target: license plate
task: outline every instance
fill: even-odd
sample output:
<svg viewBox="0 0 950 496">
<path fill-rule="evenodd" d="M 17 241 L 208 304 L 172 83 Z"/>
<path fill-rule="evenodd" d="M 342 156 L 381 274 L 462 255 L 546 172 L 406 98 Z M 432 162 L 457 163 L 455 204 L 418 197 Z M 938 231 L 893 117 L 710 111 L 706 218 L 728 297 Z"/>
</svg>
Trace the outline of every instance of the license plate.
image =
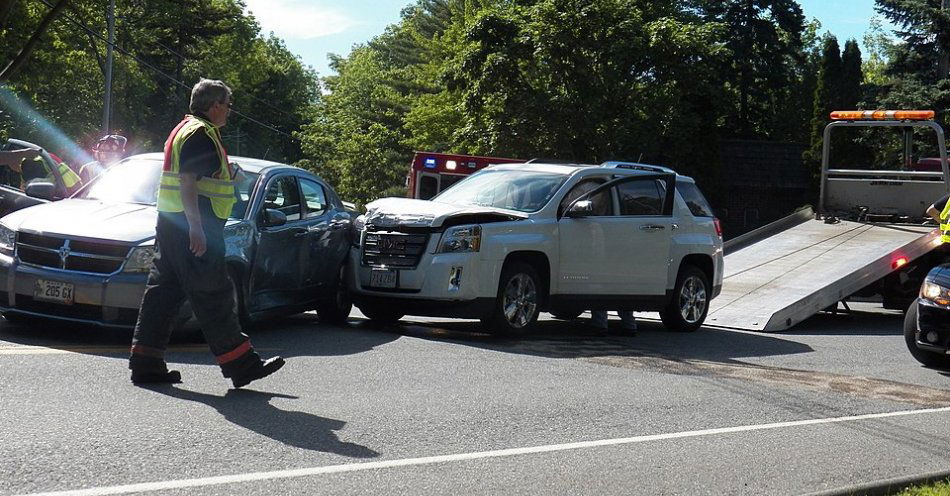
<svg viewBox="0 0 950 496">
<path fill-rule="evenodd" d="M 74 284 L 50 280 L 36 279 L 34 287 L 33 299 L 53 302 L 68 305 L 74 304 Z"/>
<path fill-rule="evenodd" d="M 393 270 L 374 270 L 371 272 L 370 287 L 394 289 L 397 285 L 397 271 Z"/>
</svg>

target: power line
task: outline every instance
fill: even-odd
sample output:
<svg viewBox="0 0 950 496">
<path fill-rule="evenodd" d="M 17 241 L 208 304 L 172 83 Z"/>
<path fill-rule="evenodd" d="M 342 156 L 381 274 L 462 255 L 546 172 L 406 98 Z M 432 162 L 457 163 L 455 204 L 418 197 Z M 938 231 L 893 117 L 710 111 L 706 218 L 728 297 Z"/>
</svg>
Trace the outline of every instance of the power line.
<svg viewBox="0 0 950 496">
<path fill-rule="evenodd" d="M 292 114 L 271 104 L 264 100 L 255 96 L 247 91 L 242 91 L 244 95 L 268 107 L 289 117 L 297 117 Z M 183 60 L 189 60 L 188 58 L 171 48 L 157 40 L 153 40 L 154 43 L 167 51 Z M 120 17 L 126 22 L 131 22 L 128 17 Z"/>
<path fill-rule="evenodd" d="M 143 60 L 115 43 L 111 43 L 101 35 L 90 28 L 81 21 L 75 19 L 64 13 L 59 16 L 71 22 L 91 35 L 102 41 L 108 45 L 112 45 L 116 51 L 131 58 L 137 62 L 169 80 L 189 90 L 193 87 L 167 74 L 160 69 Z M 291 135 L 269 124 L 264 123 L 232 108 L 231 113 L 235 114 L 255 124 L 292 139 L 296 139 Z M 47 0 L 39 0 L 50 8 L 51 6 Z"/>
</svg>

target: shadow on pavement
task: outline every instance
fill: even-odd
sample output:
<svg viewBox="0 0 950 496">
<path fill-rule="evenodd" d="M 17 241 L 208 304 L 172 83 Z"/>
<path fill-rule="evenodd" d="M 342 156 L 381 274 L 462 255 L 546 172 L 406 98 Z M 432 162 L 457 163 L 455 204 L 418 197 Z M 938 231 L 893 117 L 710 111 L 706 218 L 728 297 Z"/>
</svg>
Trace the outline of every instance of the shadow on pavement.
<svg viewBox="0 0 950 496">
<path fill-rule="evenodd" d="M 389 330 L 408 336 L 424 339 L 439 340 L 503 352 L 558 358 L 580 358 L 585 357 L 658 355 L 672 359 L 686 359 L 730 363 L 743 358 L 797 354 L 815 351 L 810 346 L 768 334 L 705 328 L 693 333 L 667 332 L 661 323 L 639 320 L 639 333 L 634 336 L 615 335 L 595 336 L 583 320 L 567 321 L 549 320 L 539 321 L 536 331 L 523 337 L 511 338 L 495 336 L 482 332 L 477 322 L 463 321 L 445 321 L 417 322 L 407 318 Z M 611 330 L 620 322 L 611 321 Z M 369 326 L 367 322 L 359 326 Z"/>
<path fill-rule="evenodd" d="M 282 410 L 270 404 L 272 398 L 297 399 L 296 396 L 250 390 L 229 390 L 223 397 L 165 385 L 146 388 L 152 391 L 175 398 L 206 404 L 219 412 L 227 421 L 286 445 L 308 450 L 337 454 L 354 458 L 375 458 L 379 456 L 378 452 L 365 446 L 340 440 L 335 432 L 343 428 L 347 422 L 327 418 L 304 412 Z"/>
<path fill-rule="evenodd" d="M 285 357 L 306 356 L 340 356 L 361 353 L 398 339 L 400 335 L 393 333 L 381 333 L 368 329 L 357 318 L 344 325 L 322 324 L 313 313 L 309 313 L 274 319 L 260 324 L 247 332 L 253 344 L 265 357 L 280 355 Z M 37 321 L 24 324 L 12 324 L 0 319 L 0 354 L 4 344 L 27 347 L 34 346 L 83 354 L 127 359 L 133 331 L 46 321 Z M 200 336 L 200 330 L 173 335 L 167 353 L 169 362 L 192 364 L 213 364 L 215 360 Z"/>
<path fill-rule="evenodd" d="M 904 314 L 899 311 L 885 311 L 879 310 L 871 312 L 853 309 L 849 311 L 840 311 L 836 314 L 825 312 L 821 312 L 815 315 L 786 331 L 782 331 L 779 335 L 829 335 L 878 336 L 903 335 L 903 328 Z"/>
</svg>

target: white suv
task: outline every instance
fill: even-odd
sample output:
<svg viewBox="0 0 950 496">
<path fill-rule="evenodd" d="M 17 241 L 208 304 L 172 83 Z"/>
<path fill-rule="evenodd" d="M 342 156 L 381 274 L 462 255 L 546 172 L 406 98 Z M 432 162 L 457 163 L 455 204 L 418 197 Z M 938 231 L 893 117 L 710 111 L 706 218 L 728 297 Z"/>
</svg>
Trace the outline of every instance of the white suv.
<svg viewBox="0 0 950 496">
<path fill-rule="evenodd" d="M 517 334 L 528 330 L 543 310 L 562 318 L 571 318 L 588 309 L 658 311 L 669 329 L 691 331 L 702 326 L 711 300 L 721 291 L 723 268 L 721 229 L 709 206 L 692 179 L 662 167 L 610 161 L 601 165 L 510 164 L 490 167 L 463 180 L 430 201 L 388 198 L 367 204 L 367 213 L 356 220 L 358 244 L 351 248 L 348 279 L 355 305 L 370 319 L 393 322 L 405 315 L 477 318 L 491 331 Z"/>
</svg>

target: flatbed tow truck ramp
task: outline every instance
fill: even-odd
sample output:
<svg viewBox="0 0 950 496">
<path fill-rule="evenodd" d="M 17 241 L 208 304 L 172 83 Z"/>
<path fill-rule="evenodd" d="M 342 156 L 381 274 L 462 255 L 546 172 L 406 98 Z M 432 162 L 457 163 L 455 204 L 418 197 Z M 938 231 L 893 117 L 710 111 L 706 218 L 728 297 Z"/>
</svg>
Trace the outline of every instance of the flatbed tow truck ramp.
<svg viewBox="0 0 950 496">
<path fill-rule="evenodd" d="M 934 250 L 942 244 L 934 224 L 924 224 L 925 210 L 935 199 L 947 193 L 950 175 L 943 133 L 930 111 L 832 112 L 833 121 L 825 128 L 820 202 L 817 213 L 809 208 L 726 243 L 725 267 L 722 293 L 710 306 L 707 323 L 716 326 L 768 332 L 786 330 L 824 309 L 831 308 L 858 292 L 877 287 L 886 292 L 887 285 L 877 283 L 896 272 L 907 283 L 908 274 L 926 273 L 934 263 Z M 943 172 L 837 169 L 829 168 L 831 130 L 851 126 L 880 127 L 900 127 L 905 130 L 904 169 L 912 169 L 913 128 L 924 127 L 935 130 Z"/>
</svg>

